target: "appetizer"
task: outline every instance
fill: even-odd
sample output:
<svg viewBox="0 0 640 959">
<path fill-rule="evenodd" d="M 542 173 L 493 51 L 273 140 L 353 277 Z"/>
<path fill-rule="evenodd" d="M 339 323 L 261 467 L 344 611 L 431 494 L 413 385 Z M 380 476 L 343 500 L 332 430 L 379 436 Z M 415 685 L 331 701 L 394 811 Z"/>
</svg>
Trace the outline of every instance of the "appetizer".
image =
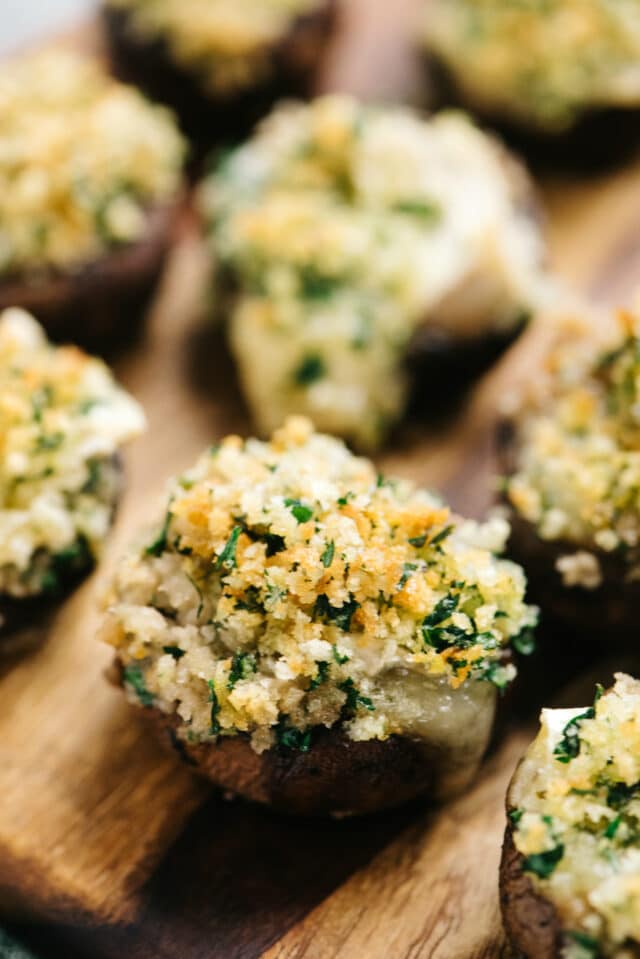
<svg viewBox="0 0 640 959">
<path fill-rule="evenodd" d="M 541 730 L 513 776 L 507 799 L 508 824 L 504 843 L 500 877 L 504 923 L 515 948 L 527 959 L 633 959 L 640 954 L 640 681 L 619 673 L 612 688 L 605 693 L 599 688 L 594 705 L 587 709 L 544 709 L 541 716 Z"/>
<path fill-rule="evenodd" d="M 102 348 L 132 334 L 158 281 L 180 202 L 185 145 L 168 112 L 145 101 L 137 92 L 111 80 L 97 64 L 69 52 L 47 51 L 7 61 L 0 67 L 0 309 L 17 305 L 35 313 L 52 338 L 87 343 Z"/>
<path fill-rule="evenodd" d="M 635 630 L 640 592 L 640 362 L 639 317 L 620 312 L 621 334 L 603 351 L 587 341 L 558 347 L 550 356 L 548 382 L 540 397 L 525 399 L 518 412 L 502 429 L 501 450 L 505 494 L 512 531 L 509 553 L 526 567 L 533 595 L 547 613 L 577 625 L 582 631 L 607 633 L 608 643 Z"/>
<path fill-rule="evenodd" d="M 523 4 L 504 0 L 432 0 L 425 5 L 420 25 L 420 41 L 426 50 L 437 101 L 462 104 L 494 126 L 532 159 L 568 166 L 590 167 L 618 159 L 637 145 L 640 131 L 640 25 L 635 0 L 570 0 L 532 0 Z"/>
<path fill-rule="evenodd" d="M 508 531 L 504 519 L 482 525 L 454 518 L 434 495 L 379 475 L 369 461 L 355 457 L 338 439 L 315 433 L 308 419 L 292 417 L 266 442 L 232 436 L 207 451 L 192 469 L 172 482 L 165 509 L 155 529 L 120 564 L 108 597 L 101 636 L 116 648 L 117 675 L 131 701 L 144 708 L 162 734 L 193 767 L 224 790 L 298 814 L 365 813 L 424 795 L 439 799 L 465 788 L 476 772 L 491 736 L 498 694 L 516 675 L 510 651 L 528 644 L 537 611 L 524 603 L 525 578 L 520 567 L 497 557 Z"/>
<path fill-rule="evenodd" d="M 37 636 L 47 613 L 87 574 L 98 557 L 112 521 L 121 486 L 121 469 L 117 453 L 123 443 L 141 432 L 145 420 L 139 405 L 117 385 L 105 364 L 72 346 L 53 347 L 34 318 L 20 309 L 9 309 L 0 314 L 0 431 L 3 452 L 0 462 L 0 652 L 12 651 Z"/>
<path fill-rule="evenodd" d="M 166 103 L 176 110 L 184 130 L 202 148 L 232 136 L 244 136 L 281 96 L 308 96 L 322 55 L 332 32 L 335 16 L 335 0 L 204 0 L 105 0 L 104 13 L 112 60 L 118 75 L 146 90 L 153 98 Z"/>
<path fill-rule="evenodd" d="M 333 96 L 278 108 L 245 146 L 226 156 L 203 187 L 201 202 L 215 262 L 215 296 L 219 310 L 228 320 L 228 333 L 244 392 L 259 430 L 266 435 L 290 413 L 307 414 L 319 428 L 342 436 L 364 448 L 377 446 L 407 407 L 410 382 L 429 393 L 456 394 L 456 373 L 464 379 L 496 357 L 519 333 L 529 312 L 543 295 L 543 245 L 528 177 L 500 147 L 461 114 L 442 114 L 427 121 L 408 109 L 368 107 L 347 96 Z"/>
</svg>

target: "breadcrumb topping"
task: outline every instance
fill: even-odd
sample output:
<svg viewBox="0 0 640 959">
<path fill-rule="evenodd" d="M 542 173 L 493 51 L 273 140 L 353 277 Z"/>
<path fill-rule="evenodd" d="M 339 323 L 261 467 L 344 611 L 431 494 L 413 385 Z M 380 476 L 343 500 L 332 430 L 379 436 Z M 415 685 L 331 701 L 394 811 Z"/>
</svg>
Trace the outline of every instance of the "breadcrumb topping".
<svg viewBox="0 0 640 959">
<path fill-rule="evenodd" d="M 149 208 L 173 200 L 180 187 L 185 145 L 167 109 L 149 104 L 138 92 L 111 79 L 95 62 L 69 52 L 50 50 L 8 61 L 0 66 L 0 277 L 54 268 L 67 268 L 87 263 L 116 246 L 136 241 L 144 234 Z"/>
<path fill-rule="evenodd" d="M 542 539 L 566 541 L 580 548 L 561 558 L 558 565 L 567 585 L 579 584 L 595 589 L 601 581 L 598 558 L 592 552 L 622 555 L 632 577 L 638 566 L 640 535 L 640 344 L 637 316 L 620 312 L 621 335 L 605 353 L 585 355 L 583 346 L 563 348 L 549 359 L 553 370 L 549 394 L 539 403 L 524 409 L 518 426 L 516 472 L 507 479 L 507 495 L 511 504 L 524 518 L 535 525 Z"/>
<path fill-rule="evenodd" d="M 556 906 L 566 936 L 563 956 L 569 959 L 604 956 L 626 959 L 633 944 L 640 944 L 640 681 L 619 673 L 612 689 L 603 694 L 599 689 L 594 706 L 585 710 L 543 710 L 541 730 L 519 770 L 510 797 L 515 846 L 524 858 L 524 867 L 538 890 Z"/>
<path fill-rule="evenodd" d="M 225 0 L 107 0 L 112 7 L 126 10 L 134 32 L 145 40 L 163 39 L 177 63 L 198 74 L 206 87 L 214 94 L 231 94 L 269 79 L 272 69 L 272 48 L 284 39 L 298 18 L 322 9 L 327 0 L 234 0 L 233 4 Z"/>
<path fill-rule="evenodd" d="M 54 592 L 68 568 L 89 565 L 99 553 L 108 530 L 119 488 L 118 470 L 113 460 L 121 444 L 142 432 L 145 417 L 137 403 L 117 385 L 105 364 L 72 346 L 56 347 L 49 344 L 41 327 L 30 315 L 16 308 L 0 313 L 0 593 L 17 597 Z"/>
<path fill-rule="evenodd" d="M 465 338 L 515 329 L 543 295 L 541 234 L 531 211 L 526 177 L 512 169 L 500 147 L 461 114 L 445 113 L 428 120 L 407 109 L 366 106 L 348 96 L 331 96 L 277 108 L 247 144 L 223 159 L 202 190 L 202 208 L 209 223 L 212 249 L 217 265 L 216 289 L 243 385 L 259 429 L 267 435 L 291 413 L 307 414 L 319 429 L 346 437 L 365 448 L 377 445 L 404 411 L 407 397 L 406 353 L 415 331 L 432 324 L 442 337 Z"/>
<path fill-rule="evenodd" d="M 561 131 L 572 125 L 585 109 L 606 106 L 637 106 L 640 101 L 640 24 L 636 0 L 529 0 L 525 3 L 509 3 L 504 0 L 434 0 L 425 6 L 423 35 L 426 46 L 438 54 L 453 73 L 456 81 L 473 102 L 551 131 Z"/>
<path fill-rule="evenodd" d="M 525 636 L 535 621 L 535 610 L 524 603 L 525 578 L 520 567 L 493 555 L 503 547 L 509 529 L 502 519 L 481 526 L 459 520 L 432 494 L 377 475 L 371 462 L 353 456 L 339 440 L 316 433 L 304 418 L 290 418 L 268 443 L 231 436 L 203 455 L 194 468 L 172 484 L 165 514 L 155 534 L 122 561 L 109 595 L 102 637 L 117 648 L 127 686 L 141 702 L 180 716 L 182 735 L 204 740 L 246 732 L 258 750 L 283 741 L 304 747 L 314 727 L 341 723 L 352 739 L 384 738 L 403 729 L 392 686 L 409 687 L 413 677 L 421 677 L 423 700 L 430 682 L 451 689 L 506 686 L 516 673 L 509 659 L 509 641 Z"/>
</svg>

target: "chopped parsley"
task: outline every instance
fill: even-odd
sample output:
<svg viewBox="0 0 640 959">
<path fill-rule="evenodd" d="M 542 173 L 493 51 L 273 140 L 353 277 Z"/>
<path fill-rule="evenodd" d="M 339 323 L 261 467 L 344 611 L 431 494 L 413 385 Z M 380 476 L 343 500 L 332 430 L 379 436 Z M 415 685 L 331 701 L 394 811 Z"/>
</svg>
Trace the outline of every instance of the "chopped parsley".
<svg viewBox="0 0 640 959">
<path fill-rule="evenodd" d="M 145 550 L 146 555 L 159 556 L 163 554 L 167 548 L 168 542 L 168 537 L 170 525 L 173 518 L 173 514 L 171 510 L 171 500 L 167 512 L 166 512 L 163 525 L 159 533 L 156 538 Z"/>
<path fill-rule="evenodd" d="M 311 746 L 312 736 L 312 729 L 301 730 L 286 725 L 286 717 L 282 717 L 275 729 L 276 741 L 280 748 L 299 751 L 304 753 L 308 752 Z"/>
<path fill-rule="evenodd" d="M 444 628 L 440 625 L 453 614 L 459 605 L 459 594 L 450 593 L 437 603 L 433 611 L 424 618 L 422 624 L 422 633 L 425 644 L 434 648 L 439 652 L 454 644 L 469 644 L 471 638 L 461 629 L 453 625 Z"/>
<path fill-rule="evenodd" d="M 325 548 L 321 556 L 321 561 L 324 568 L 329 568 L 332 564 L 334 559 L 335 553 L 335 544 L 333 540 L 327 543 Z"/>
<path fill-rule="evenodd" d="M 617 815 L 613 820 L 609 822 L 603 834 L 605 838 L 610 839 L 614 838 L 622 822 L 622 815 Z"/>
<path fill-rule="evenodd" d="M 330 663 L 325 661 L 321 661 L 317 663 L 318 669 L 316 676 L 312 679 L 309 687 L 309 691 L 316 689 L 328 680 L 330 671 Z"/>
<path fill-rule="evenodd" d="M 603 689 L 598 685 L 594 705 L 583 713 L 575 717 L 568 722 L 564 728 L 562 736 L 555 748 L 553 754 L 557 761 L 566 764 L 579 755 L 581 746 L 580 733 L 580 726 L 583 721 L 587 720 L 591 720 L 595 718 L 595 705 L 602 695 Z"/>
<path fill-rule="evenodd" d="M 87 478 L 82 488 L 81 492 L 92 494 L 97 492 L 100 486 L 102 475 L 102 462 L 98 459 L 92 458 L 87 461 Z"/>
<path fill-rule="evenodd" d="M 480 678 L 492 683 L 502 693 L 508 687 L 513 677 L 513 672 L 504 664 L 494 661 L 489 661 L 480 673 Z"/>
<path fill-rule="evenodd" d="M 600 948 L 598 942 L 592 937 L 580 931 L 569 931 L 564 934 L 568 940 L 579 947 L 582 951 L 579 959 L 597 959 L 600 955 Z"/>
<path fill-rule="evenodd" d="M 425 545 L 427 538 L 427 534 L 422 535 L 417 537 L 409 538 L 408 542 L 416 548 L 421 548 Z"/>
<path fill-rule="evenodd" d="M 31 403 L 34 421 L 41 424 L 43 411 L 50 406 L 53 400 L 53 388 L 48 384 L 33 392 L 31 399 Z"/>
<path fill-rule="evenodd" d="M 430 541 L 429 546 L 439 546 L 443 541 L 447 539 L 454 530 L 455 527 L 452 525 L 448 525 L 435 535 Z"/>
<path fill-rule="evenodd" d="M 403 565 L 403 571 L 397 587 L 398 590 L 402 590 L 411 576 L 419 567 L 419 563 L 409 562 L 405 562 Z"/>
<path fill-rule="evenodd" d="M 333 657 L 335 661 L 338 665 L 344 665 L 349 661 L 350 657 L 347 655 L 339 653 L 339 652 L 336 646 L 333 646 Z"/>
<path fill-rule="evenodd" d="M 147 689 L 143 673 L 139 666 L 126 666 L 123 672 L 124 683 L 131 687 L 137 696 L 142 706 L 150 708 L 153 704 L 154 698 L 151 692 Z"/>
<path fill-rule="evenodd" d="M 339 607 L 332 606 L 328 598 L 325 594 L 320 594 L 317 598 L 314 608 L 314 616 L 327 621 L 334 623 L 337 627 L 346 632 L 350 629 L 353 615 L 361 604 L 352 598 Z"/>
<path fill-rule="evenodd" d="M 370 711 L 375 710 L 372 700 L 368 697 L 361 695 L 352 678 L 349 678 L 338 684 L 338 688 L 347 695 L 343 710 L 347 716 L 352 716 L 360 706 Z"/>
<path fill-rule="evenodd" d="M 309 521 L 313 515 L 313 510 L 309 507 L 302 504 L 300 500 L 292 498 L 286 498 L 284 502 L 291 512 L 298 524 L 301 524 Z"/>
<path fill-rule="evenodd" d="M 220 569 L 224 568 L 229 570 L 237 566 L 236 552 L 238 540 L 242 530 L 242 526 L 236 525 L 233 530 L 225 546 L 216 561 L 216 569 Z"/>
<path fill-rule="evenodd" d="M 428 201 L 416 198 L 417 199 L 408 199 L 397 202 L 394 207 L 395 211 L 402 214 L 418 217 L 425 222 L 435 224 L 441 219 L 442 211 L 439 205 L 433 201 Z"/>
<path fill-rule="evenodd" d="M 564 845 L 560 843 L 551 849 L 544 852 L 531 854 L 523 859 L 522 868 L 524 872 L 530 872 L 542 879 L 548 878 L 553 872 L 564 855 Z"/>
<path fill-rule="evenodd" d="M 434 627 L 440 624 L 450 617 L 457 608 L 459 603 L 459 594 L 452 594 L 450 593 L 437 603 L 433 611 L 424 618 L 423 625 L 429 628 Z"/>
<path fill-rule="evenodd" d="M 64 441 L 65 437 L 64 433 L 60 432 L 49 434 L 42 434 L 37 438 L 35 446 L 36 452 L 44 452 L 56 450 L 61 446 Z"/>
<path fill-rule="evenodd" d="M 238 682 L 255 672 L 256 668 L 256 657 L 251 653 L 236 653 L 233 657 L 228 679 L 227 686 L 229 690 L 233 690 Z"/>
<path fill-rule="evenodd" d="M 301 295 L 304 299 L 313 300 L 326 300 L 333 294 L 340 285 L 340 281 L 335 278 L 322 274 L 314 267 L 309 265 L 301 269 L 299 273 L 300 289 Z"/>
<path fill-rule="evenodd" d="M 218 736 L 220 732 L 220 724 L 218 719 L 218 715 L 220 711 L 220 707 L 213 680 L 209 680 L 208 683 L 209 693 L 208 702 L 211 703 L 210 720 L 210 735 Z"/>
<path fill-rule="evenodd" d="M 536 648 L 534 631 L 532 627 L 526 627 L 512 639 L 513 648 L 521 655 L 526 656 L 532 655 Z"/>
<path fill-rule="evenodd" d="M 179 647 L 174 645 L 163 646 L 163 652 L 172 656 L 175 660 L 179 660 L 185 655 L 185 651 Z"/>
<path fill-rule="evenodd" d="M 295 383 L 300 386 L 308 386 L 325 377 L 327 372 L 326 365 L 323 358 L 318 354 L 308 354 L 303 359 L 294 372 L 293 377 Z"/>
<path fill-rule="evenodd" d="M 264 612 L 264 607 L 261 598 L 260 590 L 254 586 L 249 586 L 245 591 L 244 598 L 236 600 L 236 609 L 252 612 Z"/>
<path fill-rule="evenodd" d="M 624 806 L 634 798 L 640 794 L 640 782 L 630 785 L 628 785 L 622 782 L 618 782 L 608 787 L 607 794 L 607 804 L 609 807 L 617 810 Z"/>
<path fill-rule="evenodd" d="M 266 533 L 261 538 L 266 544 L 266 557 L 268 558 L 286 549 L 286 543 L 284 538 L 278 534 Z"/>
<path fill-rule="evenodd" d="M 199 603 L 196 614 L 196 619 L 199 620 L 203 610 L 204 604 L 204 598 L 202 590 L 197 582 L 194 578 L 187 574 L 186 574 L 189 581 L 193 587 L 197 594 L 199 599 Z"/>
<path fill-rule="evenodd" d="M 55 553 L 51 554 L 48 567 L 44 570 L 40 583 L 40 587 L 43 593 L 50 595 L 54 595 L 60 592 L 66 584 L 73 580 L 74 576 L 88 569 L 93 565 L 94 559 L 87 541 L 82 535 L 67 547 Z"/>
<path fill-rule="evenodd" d="M 508 817 L 510 821 L 513 825 L 517 825 L 520 821 L 524 814 L 524 810 L 515 808 L 508 812 Z"/>
</svg>

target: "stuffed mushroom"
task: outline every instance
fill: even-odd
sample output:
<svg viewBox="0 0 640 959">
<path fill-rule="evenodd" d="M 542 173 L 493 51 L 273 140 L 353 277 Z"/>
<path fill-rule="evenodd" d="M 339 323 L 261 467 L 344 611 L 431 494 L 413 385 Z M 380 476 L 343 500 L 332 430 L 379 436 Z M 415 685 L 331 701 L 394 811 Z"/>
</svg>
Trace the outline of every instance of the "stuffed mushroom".
<svg viewBox="0 0 640 959">
<path fill-rule="evenodd" d="M 432 90 L 438 103 L 460 103 L 499 130 L 531 159 L 559 166 L 596 167 L 620 159 L 637 147 L 640 135 L 640 21 L 635 0 L 570 0 L 533 0 L 524 4 L 503 0 L 432 0 L 424 6 L 419 28 L 420 43 L 427 52 Z"/>
<path fill-rule="evenodd" d="M 106 0 L 104 14 L 111 55 L 117 74 L 141 86 L 154 98 L 174 107 L 187 134 L 201 147 L 247 134 L 255 122 L 281 97 L 308 95 L 333 29 L 336 3 L 330 0 L 218 0 Z"/>
<path fill-rule="evenodd" d="M 344 96 L 327 96 L 308 105 L 288 104 L 273 112 L 247 144 L 225 158 L 203 188 L 201 201 L 214 259 L 214 301 L 224 318 L 244 393 L 259 430 L 267 435 L 289 413 L 304 412 L 321 428 L 368 448 L 378 445 L 400 419 L 409 401 L 410 385 L 431 400 L 458 395 L 470 377 L 494 359 L 519 333 L 528 314 L 545 297 L 544 248 L 530 184 L 524 172 L 502 149 L 461 114 L 445 113 L 428 120 L 407 109 L 370 107 Z"/>
<path fill-rule="evenodd" d="M 499 693 L 516 675 L 509 651 L 531 632 L 537 613 L 524 602 L 525 579 L 519 566 L 495 557 L 508 533 L 503 519 L 482 526 L 453 516 L 434 495 L 378 475 L 370 462 L 356 457 L 337 439 L 315 433 L 305 418 L 291 418 L 266 442 L 232 436 L 208 450 L 191 470 L 174 480 L 158 527 L 122 560 L 107 598 L 101 637 L 116 648 L 117 676 L 132 703 L 144 709 L 157 728 L 188 762 L 222 789 L 291 812 L 303 814 L 365 813 L 423 795 L 440 799 L 465 788 L 473 778 L 489 742 Z"/>
<path fill-rule="evenodd" d="M 185 145 L 169 113 L 146 102 L 137 92 L 111 80 L 96 63 L 72 53 L 52 50 L 6 61 L 0 68 L 0 309 L 19 306 L 35 313 L 51 337 L 106 348 L 127 337 L 138 327 L 146 306 L 158 282 L 180 204 Z"/>
<path fill-rule="evenodd" d="M 56 347 L 49 344 L 40 326 L 30 315 L 16 308 L 0 313 L 0 417 L 2 444 L 0 475 L 0 652 L 12 651 L 37 636 L 47 613 L 87 574 L 99 556 L 111 524 L 121 485 L 121 470 L 117 455 L 122 444 L 142 431 L 145 419 L 139 405 L 116 384 L 103 362 L 88 356 L 74 346 Z"/>
<path fill-rule="evenodd" d="M 501 902 L 505 925 L 514 946 L 527 959 L 632 959 L 640 955 L 640 681 L 619 673 L 612 688 L 603 694 L 599 689 L 594 705 L 586 709 L 546 709 L 542 711 L 541 730 L 516 771 L 507 795 L 508 822 L 501 865 Z"/>
<path fill-rule="evenodd" d="M 605 349 L 588 340 L 560 346 L 550 354 L 546 389 L 536 399 L 525 399 L 516 415 L 502 426 L 500 440 L 505 495 L 512 531 L 509 551 L 527 570 L 532 594 L 547 613 L 577 627 L 585 634 L 606 634 L 608 644 L 634 634 L 640 600 L 640 458 L 639 445 L 640 336 L 637 316 L 620 312 L 620 332 Z"/>
</svg>

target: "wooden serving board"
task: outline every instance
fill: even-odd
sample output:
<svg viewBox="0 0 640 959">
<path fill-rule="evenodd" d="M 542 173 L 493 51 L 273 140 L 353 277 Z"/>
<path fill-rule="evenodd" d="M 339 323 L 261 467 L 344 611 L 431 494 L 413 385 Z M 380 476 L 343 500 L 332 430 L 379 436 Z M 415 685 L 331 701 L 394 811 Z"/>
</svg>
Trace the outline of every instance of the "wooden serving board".
<svg viewBox="0 0 640 959">
<path fill-rule="evenodd" d="M 145 405 L 150 430 L 127 454 L 128 489 L 103 568 L 65 604 L 40 651 L 0 671 L 0 914 L 45 956 L 144 959 L 332 959 L 336 957 L 464 959 L 507 955 L 498 914 L 497 875 L 506 784 L 531 734 L 532 705 L 523 692 L 516 723 L 488 760 L 474 789 L 442 810 L 419 805 L 362 820 L 335 822 L 291 820 L 242 803 L 227 803 L 153 743 L 140 719 L 102 677 L 111 655 L 95 641 L 96 603 L 103 580 L 137 525 L 151 515 L 166 478 L 190 464 L 203 447 L 229 431 L 248 432 L 250 427 L 224 346 L 202 319 L 204 260 L 193 217 L 187 214 L 144 340 L 116 365 L 119 377 Z M 581 183 L 554 182 L 543 185 L 552 262 L 560 277 L 601 303 L 627 302 L 640 276 L 640 163 L 608 177 Z M 498 402 L 514 383 L 533 375 L 545 329 L 535 325 L 473 392 L 461 414 L 443 430 L 413 421 L 380 460 L 380 468 L 443 489 L 455 508 L 479 516 L 491 500 L 492 438 Z M 408 46 L 408 26 L 418 0 L 346 0 L 343 26 L 327 65 L 323 85 L 388 99 L 412 91 L 420 72 Z M 610 679 L 611 663 L 595 669 L 601 682 Z M 92 31 L 80 34 L 86 47 Z"/>
</svg>

